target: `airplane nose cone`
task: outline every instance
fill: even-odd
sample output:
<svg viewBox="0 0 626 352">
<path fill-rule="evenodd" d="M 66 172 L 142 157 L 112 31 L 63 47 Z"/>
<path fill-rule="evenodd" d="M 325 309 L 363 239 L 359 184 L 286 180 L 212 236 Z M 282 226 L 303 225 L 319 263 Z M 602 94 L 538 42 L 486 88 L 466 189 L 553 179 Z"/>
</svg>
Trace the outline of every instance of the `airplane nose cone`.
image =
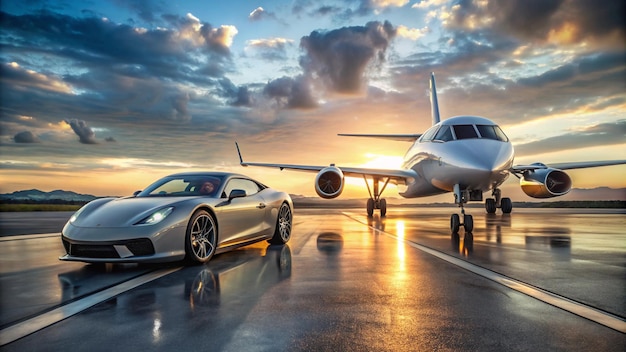
<svg viewBox="0 0 626 352">
<path fill-rule="evenodd" d="M 507 143 L 498 142 L 494 143 L 485 143 L 486 145 L 481 146 L 475 150 L 469 151 L 466 156 L 469 168 L 475 169 L 477 171 L 483 171 L 491 173 L 494 172 L 498 172 L 509 169 L 512 165 L 513 155 L 513 150 L 510 144 Z"/>
<path fill-rule="evenodd" d="M 478 140 L 464 141 L 463 148 L 454 152 L 454 155 L 448 155 L 448 165 L 451 167 L 448 172 L 455 175 L 448 179 L 449 184 L 459 183 L 465 187 L 476 189 L 488 189 L 494 184 L 499 184 L 505 180 L 508 176 L 508 171 L 513 162 L 513 148 L 511 144 L 505 142 L 490 140 Z"/>
</svg>

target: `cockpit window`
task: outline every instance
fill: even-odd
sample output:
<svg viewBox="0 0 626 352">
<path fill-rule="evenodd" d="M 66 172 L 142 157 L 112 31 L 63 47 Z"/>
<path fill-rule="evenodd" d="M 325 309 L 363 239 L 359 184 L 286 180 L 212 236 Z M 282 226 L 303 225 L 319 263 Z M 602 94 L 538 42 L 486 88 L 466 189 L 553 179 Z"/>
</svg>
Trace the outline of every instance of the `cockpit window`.
<svg viewBox="0 0 626 352">
<path fill-rule="evenodd" d="M 439 130 L 434 138 L 434 140 L 439 141 L 444 141 L 444 142 L 453 140 L 454 139 L 451 131 L 450 126 L 444 125 Z"/>
<path fill-rule="evenodd" d="M 478 138 L 478 136 L 475 129 L 473 125 L 455 125 L 453 126 L 456 137 L 456 139 L 465 139 Z"/>
<path fill-rule="evenodd" d="M 420 142 L 424 142 L 431 141 L 433 138 L 438 129 L 438 126 L 434 126 L 427 130 L 420 139 Z"/>
<path fill-rule="evenodd" d="M 500 126 L 490 125 L 478 125 L 476 126 L 482 138 L 497 140 L 507 142 L 508 138 L 504 133 L 499 127 Z"/>
</svg>

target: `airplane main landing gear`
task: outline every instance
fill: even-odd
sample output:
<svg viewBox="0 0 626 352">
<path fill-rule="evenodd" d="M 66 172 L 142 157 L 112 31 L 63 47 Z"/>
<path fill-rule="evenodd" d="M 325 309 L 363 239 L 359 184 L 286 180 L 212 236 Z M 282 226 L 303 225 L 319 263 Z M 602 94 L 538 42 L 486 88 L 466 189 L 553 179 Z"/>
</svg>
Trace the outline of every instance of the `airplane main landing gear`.
<svg viewBox="0 0 626 352">
<path fill-rule="evenodd" d="M 471 233 L 473 230 L 473 217 L 469 214 L 465 214 L 464 204 L 468 202 L 468 190 L 461 190 L 458 184 L 453 187 L 454 189 L 455 203 L 461 207 L 461 213 L 463 217 L 463 221 L 461 224 L 461 217 L 457 214 L 452 214 L 450 220 L 450 227 L 453 234 L 457 234 L 461 226 L 463 226 L 466 233 Z"/>
<path fill-rule="evenodd" d="M 379 186 L 380 178 L 376 177 L 373 178 L 373 194 L 370 188 L 369 183 L 365 175 L 364 178 L 370 197 L 367 202 L 367 216 L 372 217 L 375 209 L 379 209 L 381 218 L 386 216 L 387 206 L 385 198 L 380 198 L 380 196 L 386 187 L 390 180 L 389 178 L 386 179 L 382 188 L 379 191 Z"/>
<path fill-rule="evenodd" d="M 512 210 L 512 202 L 510 198 L 504 197 L 506 198 L 501 198 L 501 192 L 499 188 L 495 188 L 491 194 L 495 197 L 486 199 L 485 204 L 485 208 L 488 214 L 494 214 L 497 208 L 500 208 L 504 214 L 509 214 Z"/>
</svg>

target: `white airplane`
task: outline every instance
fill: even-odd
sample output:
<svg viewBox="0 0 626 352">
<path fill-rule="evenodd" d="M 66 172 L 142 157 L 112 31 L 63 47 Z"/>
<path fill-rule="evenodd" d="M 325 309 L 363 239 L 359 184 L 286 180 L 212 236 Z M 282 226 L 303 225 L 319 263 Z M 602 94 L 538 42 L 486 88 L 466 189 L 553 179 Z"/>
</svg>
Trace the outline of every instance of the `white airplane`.
<svg viewBox="0 0 626 352">
<path fill-rule="evenodd" d="M 434 73 L 431 73 L 430 86 L 431 113 L 433 126 L 422 134 L 338 134 L 343 136 L 380 138 L 412 142 L 410 149 L 405 153 L 402 169 L 378 169 L 351 167 L 298 165 L 248 162 L 244 162 L 237 144 L 241 166 L 256 166 L 316 172 L 315 189 L 319 196 L 327 199 L 336 198 L 342 193 L 345 177 L 363 177 L 370 196 L 367 203 L 367 215 L 371 218 L 375 209 L 379 209 L 381 218 L 386 215 L 387 207 L 386 201 L 381 195 L 389 183 L 397 184 L 400 196 L 407 198 L 424 197 L 450 192 L 454 193 L 454 202 L 461 208 L 462 220 L 458 213 L 451 215 L 451 230 L 455 235 L 463 225 L 466 234 L 473 231 L 473 217 L 465 213 L 464 204 L 470 201 L 482 201 L 484 192 L 491 192 L 491 196 L 484 201 L 487 213 L 495 213 L 498 207 L 504 214 L 512 211 L 511 198 L 501 197 L 500 187 L 511 173 L 519 178 L 521 187 L 528 196 L 536 198 L 549 198 L 567 194 L 573 185 L 571 179 L 563 170 L 626 164 L 626 160 L 619 160 L 563 163 L 551 164 L 535 163 L 528 165 L 513 165 L 514 149 L 508 138 L 496 123 L 486 118 L 474 116 L 457 116 L 440 121 Z"/>
</svg>

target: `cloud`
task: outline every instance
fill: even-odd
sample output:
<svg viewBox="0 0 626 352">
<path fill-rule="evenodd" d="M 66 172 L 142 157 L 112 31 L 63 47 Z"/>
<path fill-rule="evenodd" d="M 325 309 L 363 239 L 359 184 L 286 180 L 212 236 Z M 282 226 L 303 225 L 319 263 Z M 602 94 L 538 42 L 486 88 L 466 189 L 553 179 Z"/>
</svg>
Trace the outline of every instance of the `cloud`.
<svg viewBox="0 0 626 352">
<path fill-rule="evenodd" d="M 586 0 L 533 0 L 487 1 L 469 0 L 459 2 L 452 6 L 445 16 L 444 22 L 448 27 L 469 30 L 477 30 L 483 28 L 489 28 L 496 32 L 504 32 L 519 38 L 543 41 L 549 41 L 562 44 L 571 44 L 578 43 L 584 40 L 612 37 L 611 43 L 622 43 L 626 38 L 626 21 L 623 15 L 626 11 L 626 7 L 624 1 L 608 1 L 600 6 L 597 2 Z"/>
<path fill-rule="evenodd" d="M 250 90 L 247 86 L 236 86 L 233 82 L 226 78 L 220 80 L 220 87 L 218 90 L 218 94 L 228 100 L 228 104 L 232 106 L 243 106 L 248 107 L 253 105 L 254 100 L 252 96 L 252 92 Z"/>
<path fill-rule="evenodd" d="M 16 86 L 23 90 L 33 88 L 42 91 L 54 93 L 68 94 L 72 94 L 72 87 L 60 78 L 53 75 L 48 75 L 24 68 L 14 61 L 9 63 L 4 63 L 0 65 L 0 79 L 2 83 Z"/>
<path fill-rule="evenodd" d="M 16 143 L 38 143 L 39 139 L 30 131 L 22 131 L 24 132 L 17 133 L 13 138 Z"/>
<path fill-rule="evenodd" d="M 331 91 L 343 93 L 355 93 L 364 90 L 366 81 L 365 74 L 368 67 L 384 62 L 386 50 L 397 33 L 396 29 L 388 22 L 370 22 L 363 26 L 345 27 L 327 32 L 319 31 L 314 31 L 302 38 L 300 44 L 306 53 L 300 60 L 300 64 L 306 75 L 319 77 L 323 82 L 325 87 Z"/>
<path fill-rule="evenodd" d="M 65 124 L 66 123 L 71 126 L 72 130 L 79 136 L 80 143 L 87 144 L 97 144 L 97 141 L 95 139 L 95 132 L 88 126 L 86 122 L 82 120 L 73 119 L 71 120 L 65 120 Z"/>
<path fill-rule="evenodd" d="M 597 146 L 617 144 L 623 144 L 626 140 L 626 120 L 619 120 L 612 123 L 605 123 L 592 126 L 573 132 L 528 143 L 515 146 L 517 156 L 539 154 L 572 149 L 587 148 Z"/>
<path fill-rule="evenodd" d="M 105 18 L 88 17 L 80 18 L 49 12 L 39 12 L 35 14 L 13 15 L 0 11 L 0 19 L 5 35 L 2 39 L 4 53 L 28 53 L 48 56 L 65 65 L 77 66 L 92 70 L 98 68 L 121 71 L 191 82 L 198 81 L 195 72 L 213 64 L 228 65 L 230 58 L 230 47 L 238 30 L 232 25 L 213 26 L 202 22 L 191 14 L 182 17 L 170 15 L 164 17 L 173 28 L 162 28 L 148 29 L 115 23 Z"/>
<path fill-rule="evenodd" d="M 268 39 L 255 39 L 247 41 L 245 51 L 250 52 L 257 55 L 261 58 L 268 61 L 285 60 L 287 59 L 286 49 L 293 44 L 293 40 L 282 38 L 272 38 Z"/>
</svg>

